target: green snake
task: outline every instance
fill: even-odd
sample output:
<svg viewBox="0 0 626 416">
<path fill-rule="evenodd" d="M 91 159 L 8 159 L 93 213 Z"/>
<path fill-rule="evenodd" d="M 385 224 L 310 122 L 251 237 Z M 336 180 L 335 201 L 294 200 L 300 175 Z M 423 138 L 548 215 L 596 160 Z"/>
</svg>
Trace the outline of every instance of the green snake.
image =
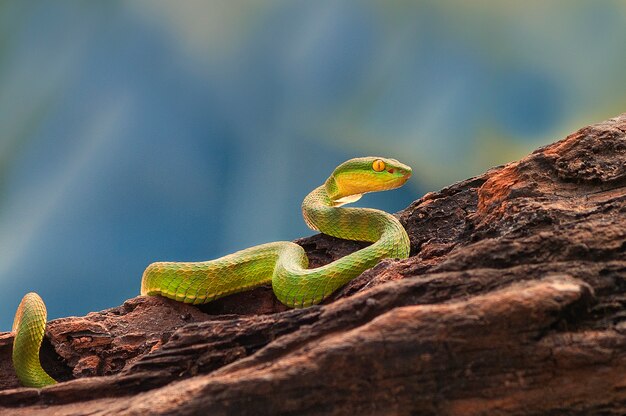
<svg viewBox="0 0 626 416">
<path fill-rule="evenodd" d="M 328 235 L 344 239 L 371 242 L 371 245 L 321 267 L 309 269 L 306 253 L 301 246 L 289 241 L 272 242 L 245 249 L 214 260 L 199 262 L 158 262 L 150 264 L 144 271 L 141 286 L 141 295 L 158 295 L 189 304 L 200 304 L 262 285 L 271 284 L 276 297 L 285 305 L 295 308 L 301 308 L 320 303 L 332 293 L 385 258 L 408 258 L 410 247 L 408 235 L 398 220 L 389 213 L 369 208 L 346 208 L 340 206 L 357 200 L 365 193 L 392 189 L 402 186 L 411 175 L 411 168 L 393 159 L 378 157 L 363 157 L 349 160 L 338 166 L 324 183 L 306 196 L 302 204 L 303 217 L 309 227 Z M 42 368 L 39 361 L 39 350 L 45 329 L 46 313 L 44 303 L 38 295 L 29 292 L 24 298 L 17 311 L 14 326 L 15 335 L 13 351 L 13 362 L 19 379 L 25 386 L 40 387 L 56 382 Z"/>
</svg>

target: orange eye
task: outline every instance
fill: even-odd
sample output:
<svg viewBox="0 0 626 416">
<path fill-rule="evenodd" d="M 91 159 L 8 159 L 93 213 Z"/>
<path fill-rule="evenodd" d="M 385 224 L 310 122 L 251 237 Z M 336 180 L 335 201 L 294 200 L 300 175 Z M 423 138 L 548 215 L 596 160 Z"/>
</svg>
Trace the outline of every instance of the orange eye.
<svg viewBox="0 0 626 416">
<path fill-rule="evenodd" d="M 378 159 L 373 162 L 372 167 L 374 171 L 379 172 L 383 171 L 385 168 L 385 164 L 382 160 Z"/>
</svg>

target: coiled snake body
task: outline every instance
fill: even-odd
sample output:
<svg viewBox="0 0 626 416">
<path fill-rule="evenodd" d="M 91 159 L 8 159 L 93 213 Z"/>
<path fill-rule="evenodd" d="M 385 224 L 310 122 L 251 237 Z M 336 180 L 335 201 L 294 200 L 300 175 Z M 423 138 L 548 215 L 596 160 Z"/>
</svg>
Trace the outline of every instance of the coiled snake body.
<svg viewBox="0 0 626 416">
<path fill-rule="evenodd" d="M 308 269 L 308 259 L 302 247 L 289 241 L 262 244 L 213 260 L 202 262 L 159 262 L 150 264 L 144 271 L 141 286 L 141 295 L 159 295 L 182 302 L 194 304 L 206 303 L 221 297 L 270 283 L 277 298 L 287 306 L 299 308 L 319 303 L 336 290 L 385 258 L 406 258 L 409 254 L 409 241 L 407 233 L 396 218 L 383 211 L 367 208 L 345 208 L 340 205 L 358 200 L 363 193 L 392 189 L 402 186 L 411 175 L 411 168 L 395 160 L 378 157 L 366 157 L 348 160 L 336 168 L 326 182 L 306 196 L 302 205 L 303 216 L 308 226 L 325 234 L 344 239 L 372 242 L 369 246 L 321 267 Z M 38 295 L 31 293 L 24 297 L 17 312 L 13 329 L 16 333 L 14 343 L 13 360 L 17 375 L 25 386 L 41 387 L 55 382 L 40 366 L 38 353 L 46 322 L 45 307 Z"/>
</svg>

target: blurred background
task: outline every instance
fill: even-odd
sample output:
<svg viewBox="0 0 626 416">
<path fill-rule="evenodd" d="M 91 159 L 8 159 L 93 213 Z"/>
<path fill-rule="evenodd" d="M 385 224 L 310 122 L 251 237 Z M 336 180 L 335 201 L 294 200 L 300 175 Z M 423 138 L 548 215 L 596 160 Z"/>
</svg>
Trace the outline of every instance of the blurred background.
<svg viewBox="0 0 626 416">
<path fill-rule="evenodd" d="M 300 202 L 309 191 L 323 182 L 336 165 L 351 157 L 370 155 L 392 156 L 414 167 L 414 178 L 401 190 L 366 196 L 359 204 L 396 212 L 424 193 L 516 159 L 583 126 L 626 112 L 626 2 L 557 0 L 550 2 L 352 0 L 178 1 L 137 0 L 96 2 L 1 2 L 0 11 L 0 330 L 10 330 L 14 312 L 24 292 L 38 291 L 47 303 L 50 319 L 116 306 L 138 294 L 142 270 L 153 260 L 205 260 L 260 243 L 311 235 L 300 216 Z"/>
</svg>

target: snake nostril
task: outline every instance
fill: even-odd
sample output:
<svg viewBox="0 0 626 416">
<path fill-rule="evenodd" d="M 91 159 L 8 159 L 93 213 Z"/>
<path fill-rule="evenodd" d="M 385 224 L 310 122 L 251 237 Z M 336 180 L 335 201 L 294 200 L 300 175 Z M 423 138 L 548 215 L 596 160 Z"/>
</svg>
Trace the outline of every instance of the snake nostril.
<svg viewBox="0 0 626 416">
<path fill-rule="evenodd" d="M 393 169 L 394 168 L 390 169 L 389 168 L 388 173 L 392 174 L 396 171 Z"/>
</svg>

